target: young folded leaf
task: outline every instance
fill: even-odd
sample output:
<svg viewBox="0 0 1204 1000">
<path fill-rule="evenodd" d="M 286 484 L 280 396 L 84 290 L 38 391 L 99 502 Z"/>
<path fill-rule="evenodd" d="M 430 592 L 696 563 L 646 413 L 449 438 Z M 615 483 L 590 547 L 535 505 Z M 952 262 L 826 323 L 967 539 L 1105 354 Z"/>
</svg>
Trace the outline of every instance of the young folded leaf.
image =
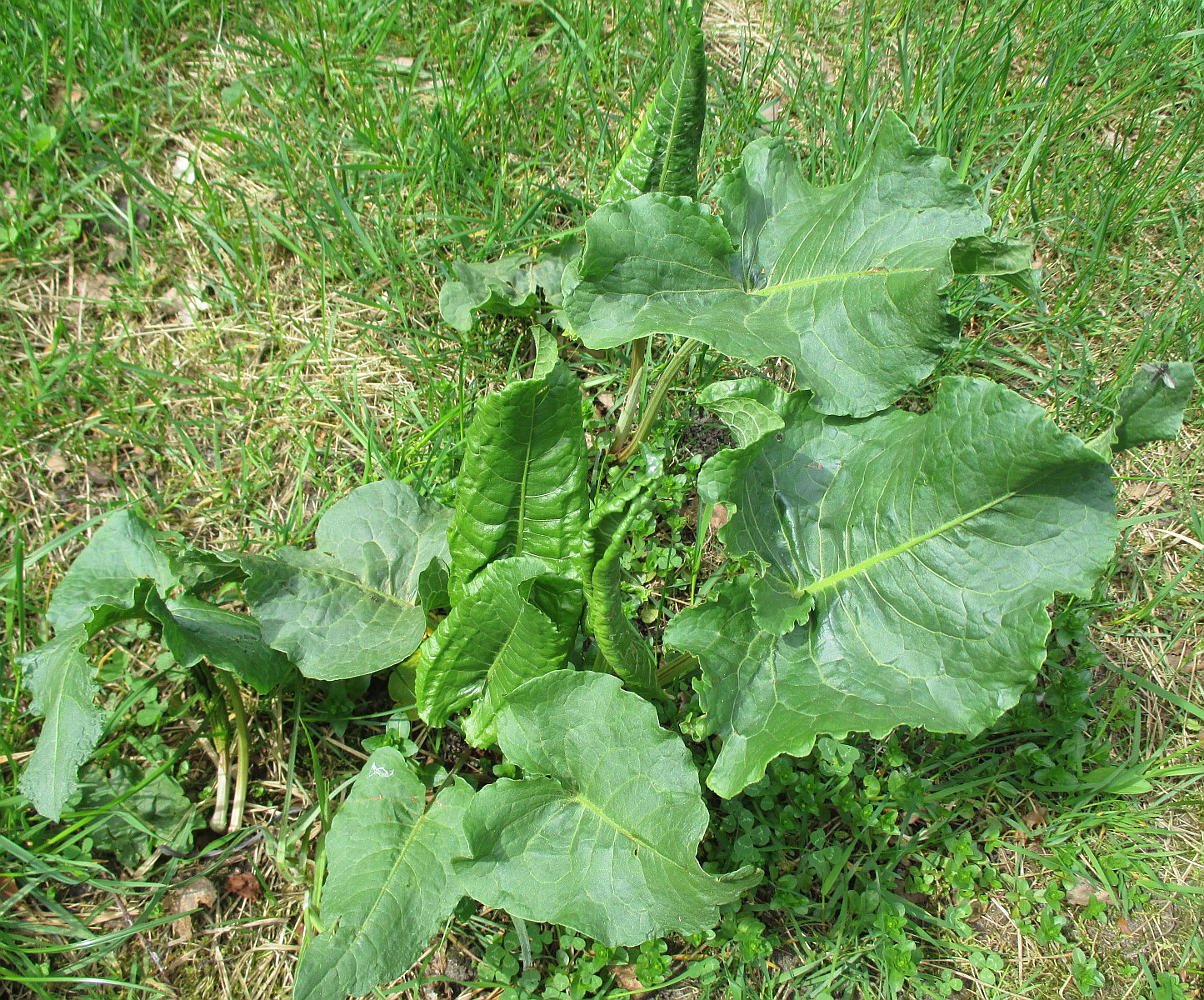
<svg viewBox="0 0 1204 1000">
<path fill-rule="evenodd" d="M 467 784 L 458 779 L 426 807 L 426 789 L 401 753 L 390 746 L 377 749 L 362 768 L 345 803 L 336 815 L 326 839 L 327 875 L 321 898 L 322 932 L 307 941 L 297 972 L 294 1000 L 344 1000 L 348 994 L 359 996 L 404 974 L 419 957 L 464 894 L 448 860 L 468 851 L 462 828 L 464 812 L 473 795 Z"/>
<path fill-rule="evenodd" d="M 721 877 L 704 873 L 697 860 L 697 848 L 709 821 L 692 760 L 679 737 L 659 727 L 655 709 L 636 695 L 623 690 L 617 678 L 597 673 L 558 671 L 529 681 L 513 693 L 498 718 L 498 740 L 506 759 L 524 769 L 522 780 L 502 779 L 476 793 L 464 817 L 469 857 L 454 864 L 466 892 L 488 907 L 501 908 L 522 919 L 560 923 L 610 945 L 634 945 L 669 932 L 696 933 L 715 926 L 719 906 L 736 899 L 761 878 L 749 867 Z"/>
<path fill-rule="evenodd" d="M 796 393 L 783 408 L 784 428 L 740 450 L 721 453 L 706 467 L 703 489 L 735 510 L 720 537 L 732 554 L 752 559 L 756 568 L 720 589 L 716 601 L 681 612 L 666 632 L 665 643 L 699 657 L 703 668 L 702 705 L 724 746 L 707 783 L 720 795 L 731 796 L 762 776 L 769 761 L 780 754 L 805 755 L 818 735 L 867 732 L 878 738 L 900 724 L 975 734 L 1013 705 L 1042 664 L 1050 624 L 1046 608 L 1055 593 L 1087 594 L 1111 555 L 1116 535 L 1110 469 L 1100 455 L 1054 425 L 1041 409 L 1002 387 L 979 380 L 947 379 L 926 415 L 892 411 L 861 422 L 821 417 Z"/>
<path fill-rule="evenodd" d="M 512 556 L 532 556 L 546 561 L 549 572 L 583 581 L 587 570 L 586 528 L 589 504 L 586 480 L 588 471 L 579 388 L 576 380 L 563 364 L 558 364 L 543 378 L 517 382 L 484 400 L 468 432 L 450 533 L 450 595 L 454 603 L 464 594 L 467 584 L 491 562 Z"/>
<path fill-rule="evenodd" d="M 652 498 L 650 493 L 633 491 L 626 496 L 627 503 L 616 502 L 611 509 L 596 510 L 591 527 L 595 560 L 586 589 L 588 626 L 608 667 L 635 691 L 645 694 L 658 693 L 656 656 L 649 643 L 630 621 L 624 608 L 621 558 L 633 523 L 648 507 Z"/>
<path fill-rule="evenodd" d="M 466 592 L 422 648 L 416 676 L 417 709 L 424 720 L 433 725 L 445 725 L 450 715 L 471 704 L 473 710 L 465 722 L 465 737 L 472 746 L 485 747 L 495 742 L 495 718 L 515 688 L 527 680 L 565 666 L 576 633 L 582 602 L 580 583 L 548 575 L 545 562 L 532 557 L 516 557 L 492 563 L 468 585 Z M 566 609 L 557 608 L 556 591 L 567 590 L 575 597 Z"/>
<path fill-rule="evenodd" d="M 305 676 L 325 680 L 349 679 L 387 668 L 409 657 L 426 635 L 426 612 L 420 601 L 423 575 L 432 564 L 448 562 L 447 528 L 452 513 L 438 503 L 418 497 L 408 485 L 390 480 L 361 486 L 329 509 L 317 525 L 315 550 L 282 549 L 269 556 L 246 556 L 241 559 L 249 574 L 245 587 L 246 598 L 260 624 L 264 642 L 288 655 Z"/>
<path fill-rule="evenodd" d="M 757 140 L 745 152 L 742 166 L 715 187 L 723 218 L 690 200 L 655 194 L 601 207 L 587 223 L 583 257 L 566 274 L 565 316 L 574 332 L 591 348 L 608 348 L 656 333 L 691 337 L 755 365 L 779 355 L 793 362 L 800 382 L 814 391 L 813 406 L 826 413 L 864 415 L 880 410 L 929 373 L 958 332 L 958 322 L 946 312 L 941 292 L 955 275 L 951 252 L 964 239 L 983 235 L 991 222 L 970 189 L 955 178 L 948 160 L 919 145 L 900 119 L 887 113 L 870 155 L 848 182 L 820 189 L 805 180 L 790 149 L 779 139 Z M 983 254 L 990 271 L 999 267 L 999 254 Z"/>
<path fill-rule="evenodd" d="M 685 19 L 684 43 L 678 51 L 663 82 L 645 110 L 638 128 L 623 153 L 600 197 L 600 203 L 632 198 L 652 191 L 695 197 L 698 185 L 697 172 L 700 145 L 706 117 L 706 89 L 707 73 L 703 34 L 696 18 L 688 14 Z"/>
</svg>

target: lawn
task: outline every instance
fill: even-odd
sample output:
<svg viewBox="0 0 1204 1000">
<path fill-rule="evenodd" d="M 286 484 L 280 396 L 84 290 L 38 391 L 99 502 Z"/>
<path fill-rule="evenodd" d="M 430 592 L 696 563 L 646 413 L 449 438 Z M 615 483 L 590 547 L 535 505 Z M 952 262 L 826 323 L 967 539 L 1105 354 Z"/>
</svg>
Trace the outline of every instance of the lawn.
<svg viewBox="0 0 1204 1000">
<path fill-rule="evenodd" d="M 39 730 L 18 656 L 49 638 L 48 596 L 108 512 L 127 508 L 195 545 L 240 552 L 311 543 L 320 516 L 355 487 L 389 478 L 450 504 L 468 427 L 485 395 L 529 370 L 529 320 L 489 317 L 463 334 L 441 320 L 438 295 L 454 258 L 481 261 L 537 248 L 585 221 L 673 56 L 674 4 L 305 0 L 244 5 L 20 0 L 0 11 L 0 344 L 0 590 L 4 629 L 0 749 L 0 996 L 288 996 L 302 942 L 313 930 L 331 815 L 395 709 L 384 681 L 301 685 L 249 701 L 252 754 L 246 820 L 236 833 L 211 834 L 216 746 L 203 721 L 215 695 L 196 688 L 141 624 L 96 650 L 105 723 L 84 796 L 53 823 L 32 811 L 17 784 Z M 1197 391 L 1177 439 L 1117 457 L 1119 545 L 1093 596 L 1055 602 L 1047 666 L 1017 707 L 975 738 L 900 729 L 883 738 L 823 739 L 808 758 L 779 757 L 742 798 L 708 797 L 712 823 L 700 857 L 718 872 L 754 864 L 766 881 L 708 932 L 617 949 L 465 901 L 410 976 L 379 996 L 462 997 L 1089 997 L 1204 998 L 1204 411 Z M 1204 10 L 1196 2 L 720 2 L 704 5 L 710 106 L 700 174 L 715 180 L 757 135 L 789 136 L 814 183 L 844 181 L 890 110 L 943 156 L 989 211 L 996 232 L 1032 242 L 1041 302 L 999 283 L 960 280 L 950 291 L 963 336 L 936 376 L 987 375 L 1041 404 L 1061 427 L 1089 439 L 1106 425 L 1120 385 L 1157 359 L 1204 361 Z M 728 442 L 694 402 L 694 389 L 751 369 L 699 351 L 669 394 L 648 447 L 659 458 L 654 501 L 623 554 L 627 608 L 653 638 L 721 569 L 716 514 L 701 507 L 693 482 L 702 461 Z M 583 380 L 589 441 L 603 444 L 628 376 L 625 348 L 605 354 L 567 342 L 561 349 Z M 496 761 L 468 748 L 456 730 L 412 729 L 420 759 L 486 777 Z M 688 671 L 672 683 L 683 732 L 700 723 Z M 671 359 L 669 338 L 651 344 L 652 372 Z M 700 768 L 715 763 L 706 739 L 690 745 Z M 790 387 L 789 367 L 769 364 L 761 372 Z"/>
</svg>

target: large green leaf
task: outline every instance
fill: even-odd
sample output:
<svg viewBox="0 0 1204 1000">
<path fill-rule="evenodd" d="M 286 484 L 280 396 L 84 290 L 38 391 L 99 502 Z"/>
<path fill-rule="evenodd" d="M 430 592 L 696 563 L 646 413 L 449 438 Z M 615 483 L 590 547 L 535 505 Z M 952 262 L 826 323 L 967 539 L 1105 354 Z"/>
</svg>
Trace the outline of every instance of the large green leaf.
<svg viewBox="0 0 1204 1000">
<path fill-rule="evenodd" d="M 511 556 L 533 556 L 547 561 L 550 572 L 583 580 L 586 570 L 586 526 L 588 513 L 587 464 L 579 388 L 568 368 L 559 363 L 545 378 L 517 382 L 484 400 L 469 430 L 450 532 L 451 560 L 450 591 L 453 602 L 459 599 L 468 583 L 491 562 Z"/>
<path fill-rule="evenodd" d="M 417 959 L 464 894 L 448 860 L 467 851 L 462 826 L 464 812 L 473 792 L 459 779 L 426 807 L 426 789 L 397 749 L 386 747 L 376 750 L 364 766 L 326 837 L 327 875 L 321 898 L 322 932 L 307 942 L 298 967 L 294 996 L 298 1000 L 343 1000 L 348 994 L 361 995 L 404 974 Z"/>
<path fill-rule="evenodd" d="M 202 659 L 230 672 L 262 694 L 268 693 L 295 675 L 295 669 L 284 654 L 267 646 L 263 641 L 259 624 L 251 617 L 226 610 L 186 594 L 174 599 L 163 600 L 156 594 L 147 594 L 146 609 L 160 624 L 164 641 L 178 663 L 189 668 Z"/>
<path fill-rule="evenodd" d="M 93 678 L 94 668 L 82 652 L 89 635 L 81 623 L 59 632 L 53 640 L 18 659 L 25 673 L 25 683 L 33 695 L 30 711 L 45 718 L 39 738 L 20 780 L 20 789 L 39 813 L 53 820 L 58 820 L 66 803 L 78 786 L 77 774 L 80 766 L 89 758 L 101 735 L 104 716 L 94 704 L 98 689 Z"/>
<path fill-rule="evenodd" d="M 1051 423 L 1042 410 L 1004 388 L 975 379 L 948 379 L 926 415 L 895 411 L 861 422 L 817 416 L 797 394 L 783 408 L 784 427 L 741 450 L 718 455 L 707 468 L 702 488 L 735 509 L 721 536 L 732 552 L 750 559 L 757 568 L 724 587 L 715 601 L 683 612 L 668 627 L 666 643 L 700 658 L 702 705 L 724 746 L 707 784 L 723 796 L 731 796 L 762 775 L 769 761 L 780 754 L 806 755 L 818 735 L 865 731 L 879 737 L 901 723 L 952 732 L 977 733 L 1015 703 L 1044 660 L 1049 621 L 1046 609 L 1055 592 L 1088 593 L 1111 554 L 1116 533 L 1109 465 L 1095 452 Z"/>
<path fill-rule="evenodd" d="M 168 557 L 160 548 L 146 523 L 128 511 L 120 510 L 109 516 L 71 566 L 53 593 L 46 617 L 58 632 L 83 622 L 95 628 L 105 623 L 95 618 L 100 609 L 110 609 L 118 615 L 136 605 L 135 593 L 142 580 L 150 580 L 159 592 L 166 593 L 179 582 Z"/>
<path fill-rule="evenodd" d="M 289 655 L 306 676 L 323 680 L 347 679 L 386 668 L 407 658 L 425 637 L 426 613 L 420 601 L 421 580 L 428 567 L 448 560 L 447 532 L 450 512 L 434 501 L 421 499 L 403 482 L 383 481 L 358 488 L 327 511 L 316 527 L 316 550 L 282 549 L 269 556 L 246 556 L 242 561 L 250 573 L 244 591 L 267 644 Z"/>
<path fill-rule="evenodd" d="M 444 725 L 450 715 L 472 704 L 464 731 L 473 746 L 484 747 L 496 741 L 495 720 L 513 690 L 525 681 L 566 665 L 581 609 L 580 584 L 548 576 L 546 564 L 536 558 L 516 557 L 492 563 L 470 583 L 465 593 L 423 647 L 416 675 L 417 708 L 422 718 L 433 725 Z M 576 614 L 561 612 L 547 601 L 565 582 L 575 595 Z"/>
<path fill-rule="evenodd" d="M 706 116 L 706 62 L 703 34 L 696 20 L 687 16 L 684 31 L 684 39 L 663 82 L 645 110 L 637 130 L 624 151 L 600 198 L 601 203 L 631 198 L 653 191 L 693 197 L 697 192 L 697 167 L 702 134 Z"/>
<path fill-rule="evenodd" d="M 691 758 L 679 737 L 660 728 L 654 708 L 606 674 L 559 671 L 529 681 L 513 693 L 498 719 L 499 742 L 505 757 L 526 772 L 521 780 L 502 779 L 478 792 L 464 817 L 469 859 L 454 863 L 466 892 L 487 906 L 504 909 L 521 918 L 563 924 L 611 945 L 633 945 L 675 930 L 689 934 L 709 929 L 718 921 L 718 906 L 736 899 L 760 878 L 757 872 L 745 868 L 724 877 L 703 872 L 695 856 L 708 819 Z"/>
<path fill-rule="evenodd" d="M 950 252 L 964 239 L 983 235 L 990 221 L 969 188 L 955 178 L 947 160 L 920 146 L 899 119 L 887 113 L 871 153 L 848 182 L 823 188 L 807 183 L 787 146 L 779 139 L 758 140 L 746 150 L 741 166 L 715 189 L 723 217 L 688 199 L 655 194 L 601 207 L 587 223 L 584 254 L 565 281 L 573 287 L 564 304 L 569 324 L 589 348 L 607 348 L 656 333 L 690 336 L 753 364 L 781 355 L 795 364 L 799 381 L 814 391 L 813 406 L 827 413 L 865 415 L 881 409 L 930 373 L 958 330 L 958 322 L 945 311 L 941 292 L 955 274 Z M 983 253 L 978 256 L 992 271 L 1000 268 L 1001 253 Z M 959 253 L 959 261 L 971 267 L 975 256 Z"/>
</svg>

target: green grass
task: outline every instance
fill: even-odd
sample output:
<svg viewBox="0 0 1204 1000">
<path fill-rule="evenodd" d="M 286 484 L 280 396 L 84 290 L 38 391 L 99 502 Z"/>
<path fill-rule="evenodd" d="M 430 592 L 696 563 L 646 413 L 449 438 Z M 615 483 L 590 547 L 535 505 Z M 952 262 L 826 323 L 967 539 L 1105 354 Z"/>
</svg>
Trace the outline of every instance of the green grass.
<svg viewBox="0 0 1204 1000">
<path fill-rule="evenodd" d="M 379 728 L 379 698 L 339 691 L 322 701 L 291 695 L 258 705 L 253 820 L 266 834 L 253 848 L 200 865 L 158 856 L 146 871 L 123 871 L 102 849 L 99 817 L 80 809 L 56 825 L 32 817 L 14 788 L 33 734 L 13 657 L 41 639 L 46 595 L 101 513 L 128 503 L 199 543 L 231 547 L 304 541 L 323 507 L 354 485 L 388 475 L 445 496 L 474 401 L 522 362 L 521 324 L 494 321 L 462 339 L 437 321 L 437 288 L 449 257 L 490 258 L 581 222 L 672 51 L 662 30 L 673 5 L 556 3 L 296 2 L 241 8 L 112 0 L 102 11 L 65 1 L 10 5 L 0 15 L 6 61 L 0 69 L 0 535 L 11 558 L 0 570 L 7 680 L 0 704 L 0 977 L 19 995 L 114 995 L 96 980 L 130 983 L 130 995 L 240 996 L 286 989 L 325 795 L 356 767 L 347 747 Z M 440 950 L 453 980 L 538 982 L 548 996 L 621 994 L 629 973 L 727 996 L 871 996 L 966 995 L 1191 997 L 1190 970 L 1204 970 L 1201 928 L 1201 619 L 1204 453 L 1198 401 L 1179 442 L 1125 461 L 1120 469 L 1125 539 L 1094 602 L 1060 610 L 1054 660 L 1035 695 L 992 732 L 972 741 L 899 734 L 881 744 L 829 745 L 806 763 L 775 767 L 750 796 L 717 812 L 709 857 L 766 866 L 777 892 L 759 896 L 706 939 L 607 955 L 571 935 L 532 928 L 532 968 L 523 970 L 509 923 L 466 911 Z M 1044 402 L 1065 426 L 1086 434 L 1104 424 L 1119 381 L 1151 356 L 1201 358 L 1204 16 L 1197 3 L 1028 2 L 837 4 L 771 1 L 709 8 L 712 115 L 703 171 L 713 178 L 752 135 L 789 133 L 818 181 L 843 177 L 886 107 L 895 109 L 981 193 L 1001 231 L 1032 239 L 1044 272 L 1045 312 L 985 285 L 957 289 L 956 304 L 971 322 L 947 369 L 984 371 Z M 211 770 L 186 723 L 196 706 L 134 634 L 113 663 L 126 677 L 98 758 L 170 767 L 199 803 L 210 795 Z M 650 601 L 684 596 L 666 566 L 693 562 L 688 489 L 673 481 L 662 533 L 636 555 Z M 220 884 L 234 863 L 263 878 L 258 901 L 224 895 L 184 943 L 164 906 L 182 879 L 204 872 Z M 582 357 L 597 391 L 614 391 L 626 366 Z M 691 417 L 685 392 L 670 397 L 682 418 L 660 442 L 668 450 Z M 1081 881 L 1109 901 L 1066 902 Z M 136 717 L 161 697 L 164 711 L 150 726 Z M 1104 765 L 1123 769 L 1111 787 L 1092 774 Z M 196 175 L 192 184 L 172 175 L 181 156 Z"/>
</svg>

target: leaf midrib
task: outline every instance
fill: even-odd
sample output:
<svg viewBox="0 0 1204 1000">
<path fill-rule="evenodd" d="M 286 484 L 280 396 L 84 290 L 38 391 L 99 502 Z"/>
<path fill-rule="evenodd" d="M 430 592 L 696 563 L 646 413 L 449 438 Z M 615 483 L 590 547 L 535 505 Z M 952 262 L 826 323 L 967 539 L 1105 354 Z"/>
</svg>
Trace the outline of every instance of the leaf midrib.
<svg viewBox="0 0 1204 1000">
<path fill-rule="evenodd" d="M 577 792 L 569 796 L 569 801 L 579 804 L 625 838 L 642 847 L 680 871 L 684 874 L 688 875 L 692 874 L 689 868 L 673 858 L 665 854 L 653 844 L 637 834 L 611 819 L 605 812 L 581 792 Z"/>
<path fill-rule="evenodd" d="M 956 528 L 982 513 L 995 507 L 1020 494 L 1022 490 L 1016 489 L 994 498 L 974 509 L 950 519 L 922 534 L 906 540 L 890 548 L 874 554 L 853 565 L 846 567 L 796 591 L 796 596 L 814 595 L 834 587 L 846 579 L 868 571 L 880 563 L 905 553 L 929 540 Z"/>
<path fill-rule="evenodd" d="M 434 810 L 438 802 L 438 797 L 418 817 L 409 833 L 398 850 L 397 854 L 369 909 L 353 932 L 346 954 L 353 955 L 354 945 L 364 937 L 373 917 L 386 897 L 392 898 L 387 889 L 394 879 L 417 835 Z"/>
<path fill-rule="evenodd" d="M 295 572 L 312 573 L 317 576 L 343 584 L 349 584 L 365 592 L 404 609 L 412 610 L 418 607 L 417 603 L 406 601 L 399 597 L 369 585 L 351 571 L 338 566 L 330 567 L 315 565 L 297 565 L 279 561 L 278 566 L 282 565 Z M 333 558 L 327 553 L 311 549 L 312 553 L 329 560 Z"/>
</svg>

